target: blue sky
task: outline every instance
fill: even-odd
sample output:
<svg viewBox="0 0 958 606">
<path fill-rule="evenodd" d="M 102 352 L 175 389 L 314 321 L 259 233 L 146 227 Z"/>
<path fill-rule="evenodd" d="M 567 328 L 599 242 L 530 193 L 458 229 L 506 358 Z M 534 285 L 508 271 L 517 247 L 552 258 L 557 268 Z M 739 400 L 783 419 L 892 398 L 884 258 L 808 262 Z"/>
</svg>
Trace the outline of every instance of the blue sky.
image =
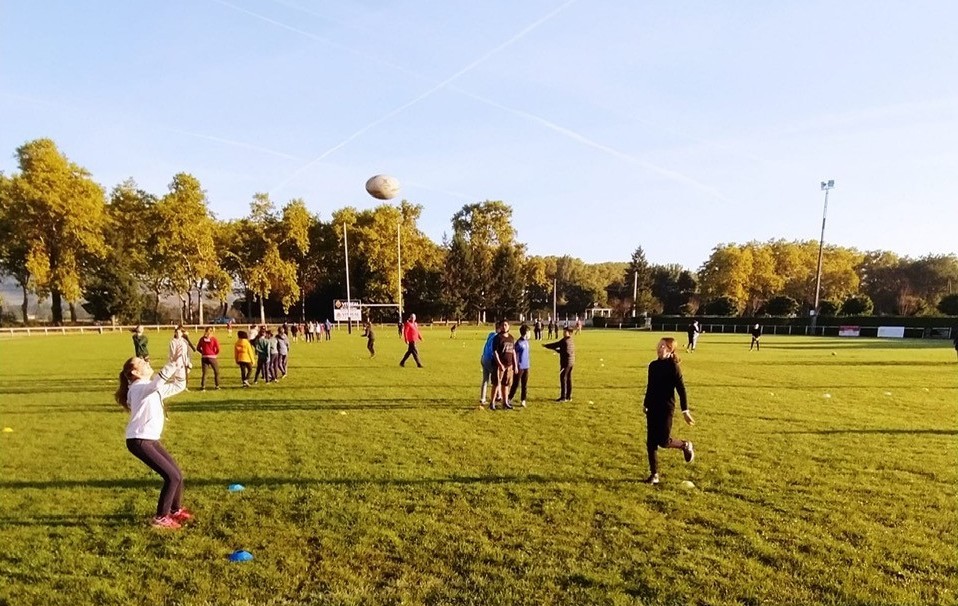
<svg viewBox="0 0 958 606">
<path fill-rule="evenodd" d="M 450 217 L 465 204 L 488 199 L 505 201 L 514 208 L 514 226 L 532 254 L 570 254 L 590 262 L 626 260 L 642 244 L 650 261 L 698 268 L 716 243 L 774 239 L 818 239 L 822 212 L 821 179 L 837 180 L 829 201 L 826 241 L 866 249 L 889 249 L 912 256 L 954 252 L 958 209 L 958 49 L 954 36 L 958 3 L 949 1 L 652 2 L 635 0 L 385 1 L 280 0 L 60 1 L 4 0 L 0 13 L 0 171 L 15 171 L 14 149 L 27 140 L 48 136 L 108 189 L 129 177 L 160 195 L 176 172 L 191 172 L 205 185 L 212 210 L 222 219 L 243 216 L 254 193 L 266 190 L 279 205 L 299 196 L 324 219 L 341 206 L 373 207 L 362 186 L 371 174 L 390 173 L 403 183 L 402 197 L 424 206 L 420 226 L 437 242 L 450 228 Z"/>
</svg>

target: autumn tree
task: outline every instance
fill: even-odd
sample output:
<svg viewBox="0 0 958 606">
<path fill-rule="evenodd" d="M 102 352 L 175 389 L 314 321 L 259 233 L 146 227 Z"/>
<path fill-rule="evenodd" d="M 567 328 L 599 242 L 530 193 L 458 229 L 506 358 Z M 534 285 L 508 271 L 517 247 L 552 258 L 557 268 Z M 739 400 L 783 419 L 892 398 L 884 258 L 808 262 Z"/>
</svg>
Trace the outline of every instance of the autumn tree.
<svg viewBox="0 0 958 606">
<path fill-rule="evenodd" d="M 71 320 L 76 320 L 73 304 L 81 298 L 83 284 L 90 274 L 87 270 L 95 260 L 105 255 L 104 228 L 107 220 L 104 190 L 91 177 L 87 171 L 61 154 L 52 140 L 38 139 L 24 144 L 15 151 L 20 171 L 3 184 L 3 214 L 6 218 L 6 228 L 18 242 L 7 253 L 8 262 L 23 263 L 17 279 L 21 286 L 41 297 L 51 296 L 53 323 L 62 324 L 62 300 L 70 302 Z"/>
</svg>

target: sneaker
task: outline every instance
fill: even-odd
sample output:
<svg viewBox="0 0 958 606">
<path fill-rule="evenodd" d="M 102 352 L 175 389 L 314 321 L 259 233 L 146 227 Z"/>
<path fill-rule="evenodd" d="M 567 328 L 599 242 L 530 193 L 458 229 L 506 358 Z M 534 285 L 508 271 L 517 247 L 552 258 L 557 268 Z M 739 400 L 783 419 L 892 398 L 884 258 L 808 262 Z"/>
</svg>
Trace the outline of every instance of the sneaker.
<svg viewBox="0 0 958 606">
<path fill-rule="evenodd" d="M 659 476 L 657 473 L 649 476 L 645 481 L 645 483 L 655 485 L 659 484 Z"/>
<path fill-rule="evenodd" d="M 522 400 L 524 401 L 521 401 L 521 407 L 524 408 L 526 407 L 526 401 Z"/>
<path fill-rule="evenodd" d="M 513 410 L 515 408 L 509 403 L 505 403 L 504 406 L 505 409 L 509 410 Z"/>
<path fill-rule="evenodd" d="M 194 518 L 193 514 L 187 509 L 182 507 L 176 511 L 171 513 L 169 517 L 175 521 L 181 524 Z"/>
<path fill-rule="evenodd" d="M 490 404 L 489 409 L 492 410 L 496 410 L 497 408 L 494 402 Z"/>
<path fill-rule="evenodd" d="M 181 524 L 170 516 L 164 516 L 160 517 L 154 517 L 150 525 L 155 528 L 168 529 L 181 529 Z"/>
<path fill-rule="evenodd" d="M 566 402 L 566 399 L 560 397 L 555 400 L 555 402 L 559 403 Z"/>
<path fill-rule="evenodd" d="M 686 441 L 683 450 L 684 457 L 686 463 L 691 463 L 694 459 L 694 452 L 693 445 L 691 441 Z"/>
<path fill-rule="evenodd" d="M 199 391 L 204 392 L 206 391 L 205 387 L 201 387 Z"/>
</svg>

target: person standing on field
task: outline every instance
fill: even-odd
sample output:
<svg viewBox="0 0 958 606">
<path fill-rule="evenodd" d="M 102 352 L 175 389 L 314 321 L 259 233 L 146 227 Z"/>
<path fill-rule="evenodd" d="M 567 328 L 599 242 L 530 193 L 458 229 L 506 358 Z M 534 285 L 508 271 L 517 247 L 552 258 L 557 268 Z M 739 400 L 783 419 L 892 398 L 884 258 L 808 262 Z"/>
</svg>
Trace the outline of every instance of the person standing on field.
<svg viewBox="0 0 958 606">
<path fill-rule="evenodd" d="M 402 326 L 402 333 L 404 341 L 407 343 L 407 351 L 400 362 L 400 366 L 404 367 L 405 363 L 411 355 L 419 368 L 423 368 L 419 356 L 417 343 L 423 340 L 417 324 L 415 314 L 410 314 L 409 318 Z"/>
<path fill-rule="evenodd" d="M 534 339 L 538 341 L 542 339 L 542 323 L 541 318 L 537 317 L 534 322 L 533 329 L 534 327 Z"/>
<path fill-rule="evenodd" d="M 215 389 L 219 390 L 219 372 L 217 356 L 220 350 L 218 341 L 213 335 L 213 331 L 212 327 L 207 327 L 203 336 L 197 341 L 197 349 L 201 355 L 201 391 L 205 391 L 205 383 L 208 366 L 213 372 Z"/>
<path fill-rule="evenodd" d="M 163 401 L 185 390 L 186 385 L 185 370 L 180 356 L 155 374 L 148 361 L 138 357 L 133 357 L 126 361 L 119 375 L 119 386 L 115 394 L 115 401 L 131 414 L 125 431 L 126 445 L 130 453 L 162 477 L 163 483 L 157 505 L 156 513 L 151 522 L 152 527 L 163 529 L 178 529 L 185 522 L 193 518 L 192 513 L 181 505 L 184 486 L 182 472 L 172 457 L 164 448 L 160 442 L 165 420 L 165 413 Z"/>
<path fill-rule="evenodd" d="M 371 321 L 367 320 L 364 324 L 364 331 L 361 336 L 367 339 L 367 349 L 370 353 L 370 358 L 375 358 L 375 338 L 374 329 Z"/>
<path fill-rule="evenodd" d="M 521 407 L 526 408 L 527 390 L 527 386 L 530 364 L 530 344 L 528 336 L 528 326 L 523 323 L 520 327 L 520 337 L 515 343 L 515 351 L 517 367 L 516 375 L 513 381 L 509 396 L 509 401 L 512 402 L 517 391 L 521 386 Z"/>
<path fill-rule="evenodd" d="M 280 328 L 276 337 L 277 345 L 278 361 L 274 375 L 278 379 L 287 377 L 288 372 L 288 359 L 290 347 L 290 342 L 287 336 L 287 328 Z"/>
<path fill-rule="evenodd" d="M 570 402 L 572 397 L 572 376 L 575 360 L 575 349 L 572 337 L 572 329 L 565 327 L 563 338 L 558 341 L 543 345 L 543 347 L 558 352 L 560 359 L 560 371 L 559 375 L 560 387 L 560 395 L 555 402 Z"/>
<path fill-rule="evenodd" d="M 702 332 L 701 326 L 697 320 L 695 320 L 689 325 L 687 330 L 688 342 L 686 349 L 686 351 L 694 352 L 696 348 L 699 336 Z"/>
<path fill-rule="evenodd" d="M 750 352 L 754 347 L 756 350 L 760 350 L 760 338 L 762 335 L 762 327 L 757 322 L 750 331 L 751 337 Z"/>
<path fill-rule="evenodd" d="M 668 337 L 660 340 L 657 346 L 657 359 L 650 363 L 648 369 L 648 379 L 644 402 L 644 409 L 647 421 L 647 449 L 650 471 L 646 483 L 659 484 L 657 457 L 657 448 L 669 448 L 682 450 L 686 463 L 692 462 L 694 458 L 693 443 L 670 437 L 675 406 L 675 394 L 678 393 L 683 417 L 688 426 L 695 425 L 689 409 L 686 391 L 678 357 L 675 352 L 676 344 L 674 338 Z"/>
<path fill-rule="evenodd" d="M 515 347 L 515 338 L 509 332 L 510 326 L 507 321 L 502 321 L 500 333 L 495 337 L 493 344 L 494 357 L 497 368 L 497 388 L 505 409 L 512 410 L 513 408 L 509 398 L 509 389 L 517 370 Z M 491 408 L 495 408 L 494 402 Z"/>
<path fill-rule="evenodd" d="M 492 399 L 493 409 L 497 398 L 496 369 L 493 350 L 494 341 L 501 328 L 501 322 L 496 321 L 495 330 L 488 334 L 483 349 L 480 360 L 482 373 L 482 379 L 480 393 L 480 407 L 485 407 L 486 399 L 487 386 L 492 386 Z"/>
<path fill-rule="evenodd" d="M 252 367 L 255 355 L 246 331 L 238 331 L 238 338 L 234 346 L 234 358 L 241 371 L 241 375 L 242 387 L 246 388 L 250 387 L 249 379 L 252 373 Z"/>
<path fill-rule="evenodd" d="M 144 329 L 142 325 L 136 325 L 132 338 L 134 346 L 134 355 L 149 362 L 148 338 L 144 333 Z"/>
<path fill-rule="evenodd" d="M 169 345 L 168 356 L 168 363 L 176 363 L 179 359 L 181 367 L 184 369 L 184 373 L 185 380 L 188 379 L 189 370 L 192 366 L 190 358 L 190 346 L 188 341 L 184 336 L 182 327 L 178 327 L 174 329 L 174 333 Z"/>
</svg>

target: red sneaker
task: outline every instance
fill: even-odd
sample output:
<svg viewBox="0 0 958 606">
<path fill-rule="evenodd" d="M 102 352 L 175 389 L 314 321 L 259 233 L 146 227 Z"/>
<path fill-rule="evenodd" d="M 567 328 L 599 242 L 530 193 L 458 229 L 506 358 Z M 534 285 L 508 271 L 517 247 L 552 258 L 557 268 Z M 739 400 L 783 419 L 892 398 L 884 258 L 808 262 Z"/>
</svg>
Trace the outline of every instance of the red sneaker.
<svg viewBox="0 0 958 606">
<path fill-rule="evenodd" d="M 194 518 L 193 514 L 189 510 L 185 508 L 180 508 L 180 509 L 170 514 L 170 518 L 177 522 L 181 524 Z"/>
<path fill-rule="evenodd" d="M 164 516 L 160 517 L 154 517 L 150 525 L 155 528 L 168 529 L 181 529 L 181 524 L 170 516 Z"/>
</svg>

